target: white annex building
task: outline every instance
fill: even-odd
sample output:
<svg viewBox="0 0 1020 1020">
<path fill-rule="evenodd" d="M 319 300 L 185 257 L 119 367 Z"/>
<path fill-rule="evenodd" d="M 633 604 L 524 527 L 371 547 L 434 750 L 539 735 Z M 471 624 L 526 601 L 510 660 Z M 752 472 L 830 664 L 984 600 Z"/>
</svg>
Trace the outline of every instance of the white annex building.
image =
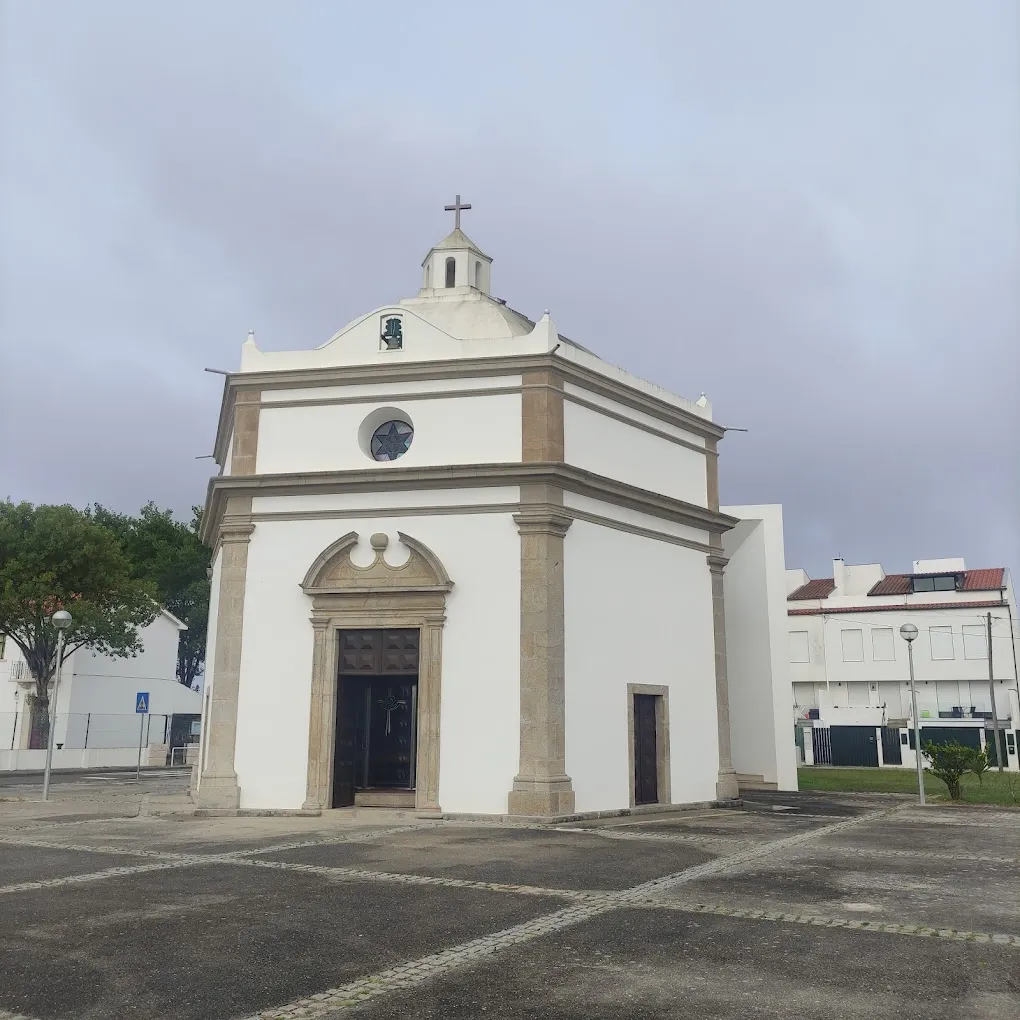
<svg viewBox="0 0 1020 1020">
<path fill-rule="evenodd" d="M 458 197 L 455 229 L 426 255 L 418 294 L 358 317 L 316 350 L 268 353 L 248 335 L 238 372 L 227 376 L 215 448 L 221 473 L 211 480 L 202 527 L 214 554 L 202 757 L 193 794 L 201 809 L 320 810 L 354 804 L 414 807 L 420 814 L 476 814 L 547 818 L 734 798 L 739 782 L 795 789 L 795 751 L 787 655 L 782 519 L 780 507 L 719 508 L 717 446 L 725 430 L 713 421 L 707 400 L 689 401 L 615 367 L 558 333 L 547 311 L 536 323 L 491 295 L 491 260 L 461 229 Z M 728 561 L 739 590 L 723 595 Z M 727 630 L 741 631 L 731 653 L 727 672 Z"/>
<path fill-rule="evenodd" d="M 136 695 L 142 691 L 149 695 L 143 736 L 153 749 L 151 764 L 162 764 L 169 750 L 164 745 L 188 743 L 202 705 L 201 694 L 179 683 L 176 676 L 179 636 L 188 627 L 164 608 L 139 634 L 141 649 L 137 655 L 117 658 L 79 647 L 64 659 L 55 707 L 54 766 L 58 768 L 86 768 L 135 764 L 142 720 L 136 712 Z M 41 727 L 37 709 L 33 706 L 36 683 L 15 641 L 0 635 L 0 770 L 41 769 L 45 759 L 45 728 Z M 189 731 L 180 735 L 173 733 L 175 722 Z"/>
</svg>

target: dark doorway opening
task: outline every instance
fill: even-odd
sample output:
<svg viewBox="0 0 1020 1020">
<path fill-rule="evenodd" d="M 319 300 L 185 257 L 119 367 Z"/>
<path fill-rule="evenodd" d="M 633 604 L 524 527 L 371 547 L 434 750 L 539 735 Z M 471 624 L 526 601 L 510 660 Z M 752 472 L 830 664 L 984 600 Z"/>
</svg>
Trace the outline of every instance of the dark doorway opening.
<svg viewBox="0 0 1020 1020">
<path fill-rule="evenodd" d="M 658 695 L 635 694 L 633 715 L 634 727 L 634 756 L 635 760 L 634 801 L 636 805 L 658 803 L 658 749 L 656 720 Z"/>
<path fill-rule="evenodd" d="M 333 807 L 351 806 L 361 791 L 413 791 L 416 785 L 415 764 L 416 755 L 419 631 L 414 629 L 340 631 L 333 785 Z"/>
</svg>

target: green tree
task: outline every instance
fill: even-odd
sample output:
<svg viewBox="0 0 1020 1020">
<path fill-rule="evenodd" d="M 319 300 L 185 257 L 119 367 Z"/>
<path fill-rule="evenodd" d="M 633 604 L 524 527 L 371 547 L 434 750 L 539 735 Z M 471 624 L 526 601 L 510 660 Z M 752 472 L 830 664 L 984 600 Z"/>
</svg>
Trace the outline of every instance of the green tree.
<svg viewBox="0 0 1020 1020">
<path fill-rule="evenodd" d="M 66 607 L 73 615 L 73 623 L 66 636 L 65 655 L 81 647 L 113 657 L 133 656 L 142 647 L 137 632 L 158 614 L 154 586 L 132 576 L 130 563 L 112 533 L 72 506 L 37 506 L 9 501 L 0 502 L 0 630 L 21 649 L 34 681 L 32 746 L 43 746 L 48 736 L 50 687 L 56 668 L 57 632 L 49 620 L 55 610 Z"/>
<path fill-rule="evenodd" d="M 198 537 L 202 508 L 194 507 L 191 525 L 175 520 L 171 510 L 162 510 L 150 501 L 135 517 L 115 512 L 96 504 L 89 512 L 93 520 L 115 534 L 130 562 L 132 574 L 137 579 L 151 582 L 155 587 L 159 602 L 189 627 L 181 634 L 178 648 L 177 677 L 182 684 L 191 687 L 204 665 L 209 605 L 210 584 L 207 573 L 211 560 L 209 551 Z"/>
</svg>

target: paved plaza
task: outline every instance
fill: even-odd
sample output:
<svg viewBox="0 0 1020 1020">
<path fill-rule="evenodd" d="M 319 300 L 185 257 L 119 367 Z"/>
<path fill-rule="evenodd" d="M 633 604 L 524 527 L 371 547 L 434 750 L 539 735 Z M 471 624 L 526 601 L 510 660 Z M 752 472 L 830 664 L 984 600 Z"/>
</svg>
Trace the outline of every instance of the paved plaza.
<svg viewBox="0 0 1020 1020">
<path fill-rule="evenodd" d="M 989 809 L 912 806 L 909 798 L 752 794 L 745 807 L 608 819 L 553 827 L 426 820 L 391 812 L 332 812 L 322 817 L 193 818 L 156 814 L 183 789 L 183 776 L 96 776 L 55 782 L 53 802 L 39 805 L 31 780 L 8 780 L 0 791 L 0 1018 L 118 1020 L 247 1020 L 272 1017 L 459 1018 L 736 1018 L 1001 1019 L 1020 1015 L 1020 813 Z"/>
</svg>

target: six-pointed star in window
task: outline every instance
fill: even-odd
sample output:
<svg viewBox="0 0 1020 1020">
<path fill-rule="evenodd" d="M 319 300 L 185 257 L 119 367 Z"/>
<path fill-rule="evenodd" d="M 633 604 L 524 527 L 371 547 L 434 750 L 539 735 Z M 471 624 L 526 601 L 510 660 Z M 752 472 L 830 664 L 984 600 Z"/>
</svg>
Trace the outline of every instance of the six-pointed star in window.
<svg viewBox="0 0 1020 1020">
<path fill-rule="evenodd" d="M 383 423 L 374 432 L 371 441 L 371 452 L 374 459 L 378 461 L 393 461 L 407 452 L 414 434 L 412 426 L 406 422 L 393 420 Z"/>
</svg>

